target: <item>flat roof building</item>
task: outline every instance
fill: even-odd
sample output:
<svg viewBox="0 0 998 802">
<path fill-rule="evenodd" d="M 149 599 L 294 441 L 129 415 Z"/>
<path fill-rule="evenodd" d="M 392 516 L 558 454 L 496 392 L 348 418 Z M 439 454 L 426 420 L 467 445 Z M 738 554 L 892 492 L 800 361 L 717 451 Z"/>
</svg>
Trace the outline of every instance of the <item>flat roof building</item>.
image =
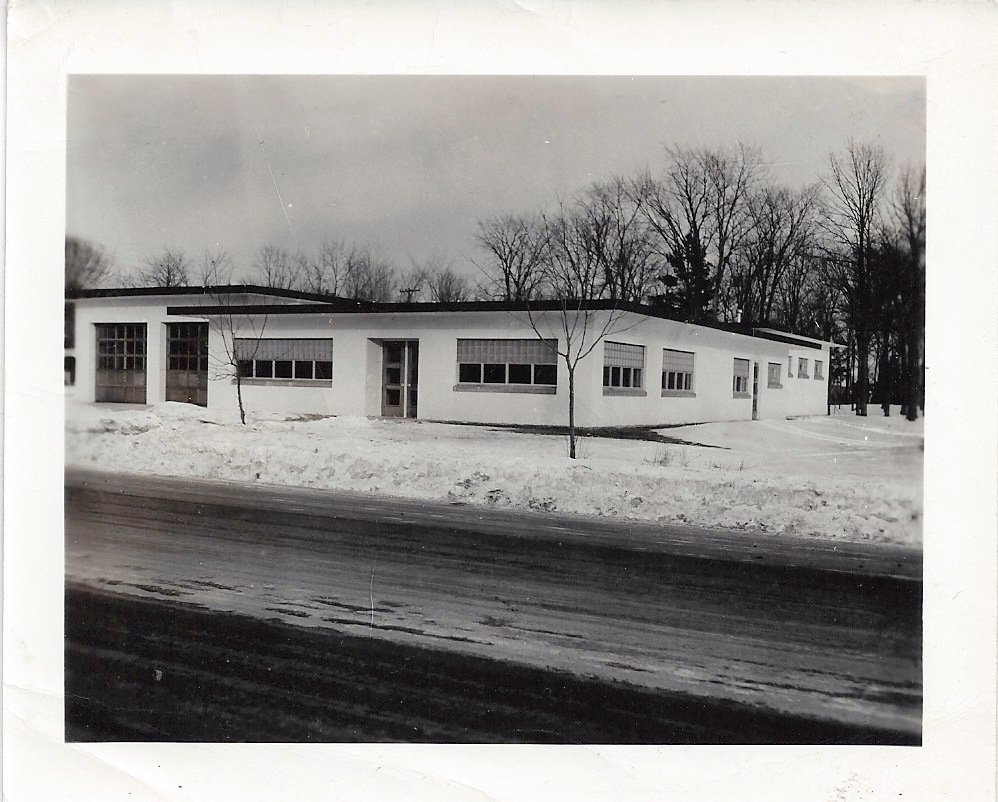
<svg viewBox="0 0 998 802">
<path fill-rule="evenodd" d="M 577 427 L 642 426 L 824 414 L 827 408 L 830 343 L 766 328 L 696 325 L 669 319 L 647 306 L 601 301 L 581 305 L 566 301 L 427 303 L 374 303 L 245 285 L 207 288 L 148 288 L 85 290 L 67 294 L 66 379 L 70 393 L 82 401 L 146 404 L 177 400 L 237 412 L 239 391 L 247 411 L 402 417 L 459 422 L 552 425 L 566 425 L 570 384 L 566 352 L 575 366 L 573 385 Z"/>
</svg>

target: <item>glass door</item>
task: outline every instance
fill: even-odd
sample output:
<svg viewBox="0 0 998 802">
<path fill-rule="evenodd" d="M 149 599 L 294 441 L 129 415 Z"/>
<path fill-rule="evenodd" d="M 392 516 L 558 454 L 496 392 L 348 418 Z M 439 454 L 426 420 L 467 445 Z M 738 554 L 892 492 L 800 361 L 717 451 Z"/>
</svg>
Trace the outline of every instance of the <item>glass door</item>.
<svg viewBox="0 0 998 802">
<path fill-rule="evenodd" d="M 759 363 L 754 361 L 753 366 L 752 404 L 752 420 L 758 420 L 759 382 Z"/>
<path fill-rule="evenodd" d="M 415 418 L 417 414 L 418 355 L 418 341 L 388 341 L 383 343 L 383 380 L 381 414 L 385 417 L 406 417 Z"/>
</svg>

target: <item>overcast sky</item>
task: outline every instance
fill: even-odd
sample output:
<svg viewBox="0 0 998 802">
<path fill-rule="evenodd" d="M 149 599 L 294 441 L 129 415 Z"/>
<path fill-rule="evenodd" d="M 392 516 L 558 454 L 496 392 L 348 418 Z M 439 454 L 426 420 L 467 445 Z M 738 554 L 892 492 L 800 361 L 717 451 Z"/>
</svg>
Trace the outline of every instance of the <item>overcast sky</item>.
<svg viewBox="0 0 998 802">
<path fill-rule="evenodd" d="M 314 251 L 325 236 L 378 245 L 399 268 L 439 253 L 474 275 L 466 257 L 478 258 L 473 239 L 478 219 L 503 211 L 538 211 L 595 180 L 664 167 L 663 143 L 717 146 L 742 141 L 760 146 L 775 178 L 790 184 L 810 183 L 826 168 L 829 151 L 843 148 L 850 137 L 880 144 L 896 163 L 925 161 L 925 82 L 910 78 L 446 77 L 72 76 L 68 95 L 67 233 L 93 240 L 115 255 L 118 272 L 127 274 L 165 246 L 179 247 L 195 258 L 207 247 L 225 248 L 236 262 L 236 279 L 251 276 L 253 255 L 262 244 Z"/>
</svg>

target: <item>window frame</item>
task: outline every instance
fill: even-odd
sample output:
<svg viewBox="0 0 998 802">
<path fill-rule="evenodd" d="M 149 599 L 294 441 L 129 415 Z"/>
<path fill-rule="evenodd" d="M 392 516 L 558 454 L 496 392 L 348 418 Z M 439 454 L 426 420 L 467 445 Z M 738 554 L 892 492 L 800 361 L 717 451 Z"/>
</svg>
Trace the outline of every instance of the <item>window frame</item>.
<svg viewBox="0 0 998 802">
<path fill-rule="evenodd" d="M 148 324 L 144 322 L 99 322 L 94 324 L 95 350 L 95 401 L 99 403 L 117 403 L 146 404 L 148 399 Z M 105 394 L 119 397 L 101 397 Z"/>
<path fill-rule="evenodd" d="M 814 379 L 822 381 L 824 380 L 824 360 L 820 360 L 814 359 Z"/>
<path fill-rule="evenodd" d="M 663 367 L 661 374 L 662 385 L 661 390 L 661 397 L 696 397 L 696 352 L 686 351 L 670 348 L 662 348 Z M 682 370 L 670 370 L 669 367 L 674 367 L 678 357 L 685 360 L 688 356 L 692 362 L 692 370 L 688 371 Z M 673 386 L 669 387 L 670 380 Z"/>
<path fill-rule="evenodd" d="M 808 357 L 798 357 L 798 362 L 797 377 L 801 379 L 809 379 L 808 368 Z"/>
<path fill-rule="evenodd" d="M 452 390 L 459 392 L 485 392 L 539 394 L 556 394 L 558 386 L 558 365 L 557 340 L 533 338 L 477 338 L 461 337 L 456 339 L 455 383 Z M 461 361 L 462 343 L 475 345 L 473 349 L 487 352 L 491 347 L 494 357 L 496 351 L 512 349 L 523 343 L 545 343 L 552 353 L 551 361 L 537 361 L 537 355 L 530 357 L 533 361 Z M 510 381 L 511 368 L 529 369 L 529 381 Z M 549 372 L 553 369 L 554 382 L 545 382 L 540 374 Z M 469 372 L 478 379 L 471 379 L 461 375 Z"/>
<path fill-rule="evenodd" d="M 732 397 L 738 399 L 751 399 L 752 395 L 750 388 L 751 376 L 751 360 L 746 358 L 733 357 L 732 392 Z M 739 363 L 744 363 L 746 367 L 744 374 L 738 371 Z M 744 389 L 739 389 L 740 379 L 744 384 Z"/>
<path fill-rule="evenodd" d="M 330 387 L 333 382 L 333 365 L 334 359 L 300 358 L 300 354 L 295 353 L 294 348 L 301 343 L 328 343 L 330 356 L 334 357 L 334 338 L 322 337 L 265 337 L 263 338 L 235 338 L 233 360 L 237 376 L 233 376 L 232 383 L 255 385 Z M 258 356 L 261 344 L 281 341 L 289 343 L 288 349 L 278 358 L 262 358 Z M 253 356 L 246 359 L 240 357 L 240 342 L 255 343 L 252 347 Z M 311 363 L 311 377 L 299 377 L 299 364 Z M 290 367 L 290 376 L 278 376 L 278 363 L 288 363 Z M 319 374 L 328 373 L 328 377 Z"/>
<path fill-rule="evenodd" d="M 604 340 L 604 360 L 602 376 L 603 396 L 621 396 L 638 397 L 647 395 L 644 385 L 647 356 L 647 349 L 645 345 L 608 340 Z M 628 357 L 612 354 L 613 346 L 620 346 L 633 356 Z M 632 355 L 640 348 L 640 365 L 622 363 L 639 361 Z"/>
<path fill-rule="evenodd" d="M 767 375 L 767 389 L 782 389 L 782 362 L 768 362 Z M 774 367 L 775 369 L 775 379 L 774 376 Z"/>
</svg>

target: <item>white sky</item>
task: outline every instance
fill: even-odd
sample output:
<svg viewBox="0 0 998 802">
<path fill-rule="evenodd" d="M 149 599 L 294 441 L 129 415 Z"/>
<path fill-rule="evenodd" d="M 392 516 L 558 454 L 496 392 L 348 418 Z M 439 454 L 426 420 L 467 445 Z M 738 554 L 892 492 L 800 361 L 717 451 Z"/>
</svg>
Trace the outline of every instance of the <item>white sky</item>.
<svg viewBox="0 0 998 802">
<path fill-rule="evenodd" d="M 265 244 L 313 251 L 326 235 L 379 246 L 398 267 L 439 254 L 476 276 L 466 257 L 477 258 L 473 240 L 477 220 L 502 211 L 538 211 L 595 180 L 663 167 L 662 144 L 727 146 L 739 140 L 760 146 L 777 179 L 794 184 L 813 181 L 826 165 L 829 151 L 843 147 L 849 138 L 879 143 L 898 162 L 925 160 L 925 86 L 921 78 L 766 78 L 450 76 L 71 76 L 68 95 L 67 232 L 100 243 L 116 256 L 118 271 L 126 274 L 164 246 L 180 247 L 195 258 L 207 247 L 222 247 L 234 257 L 237 278 L 249 275 L 254 252 Z"/>
</svg>

